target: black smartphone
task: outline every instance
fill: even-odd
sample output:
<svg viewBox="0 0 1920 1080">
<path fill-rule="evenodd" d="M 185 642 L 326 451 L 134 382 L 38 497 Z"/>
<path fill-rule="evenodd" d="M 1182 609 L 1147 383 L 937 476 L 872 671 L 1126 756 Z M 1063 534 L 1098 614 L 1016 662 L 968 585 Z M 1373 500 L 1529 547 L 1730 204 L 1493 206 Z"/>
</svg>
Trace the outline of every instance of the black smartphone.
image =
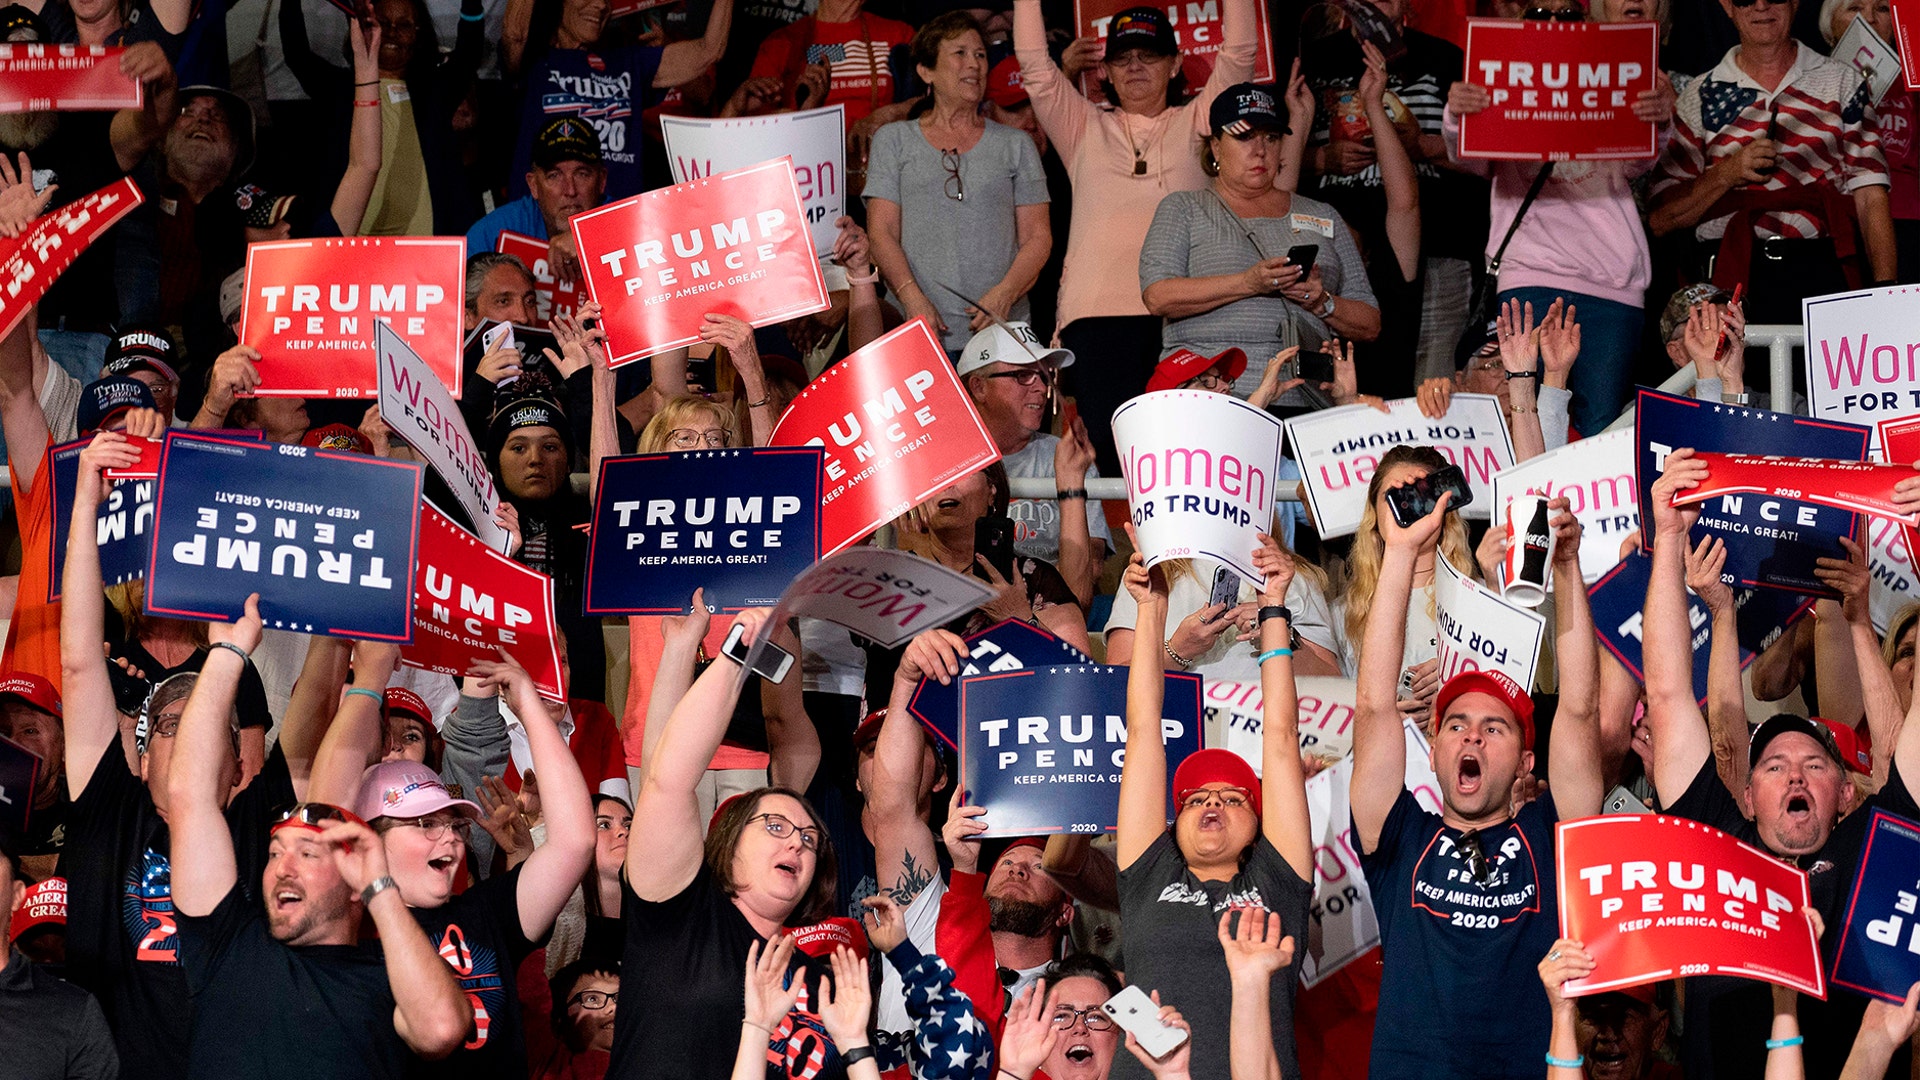
<svg viewBox="0 0 1920 1080">
<path fill-rule="evenodd" d="M 1443 494 L 1452 494 L 1448 510 L 1454 512 L 1471 503 L 1472 495 L 1464 475 L 1458 466 L 1449 465 L 1413 482 L 1387 491 L 1386 496 L 1396 522 L 1402 527 L 1409 527 L 1432 512 Z"/>
<path fill-rule="evenodd" d="M 1289 263 L 1299 267 L 1303 279 L 1311 273 L 1317 258 L 1318 246 L 1312 244 L 1291 246 L 1286 257 Z"/>
<path fill-rule="evenodd" d="M 1013 543 L 1013 526 L 1009 520 L 994 514 L 990 514 L 976 522 L 975 548 L 977 554 L 985 557 L 990 565 L 1006 580 L 1012 581 L 1015 555 Z"/>
<path fill-rule="evenodd" d="M 1303 351 L 1295 355 L 1297 376 L 1313 384 L 1331 382 L 1334 378 L 1334 354 L 1321 351 Z"/>
</svg>

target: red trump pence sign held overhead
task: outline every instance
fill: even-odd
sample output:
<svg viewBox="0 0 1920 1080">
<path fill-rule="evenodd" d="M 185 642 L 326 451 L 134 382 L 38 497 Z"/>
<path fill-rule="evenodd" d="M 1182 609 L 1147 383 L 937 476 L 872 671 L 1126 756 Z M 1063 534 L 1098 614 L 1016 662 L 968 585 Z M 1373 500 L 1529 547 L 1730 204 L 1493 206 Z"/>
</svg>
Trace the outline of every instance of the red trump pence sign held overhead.
<svg viewBox="0 0 1920 1080">
<path fill-rule="evenodd" d="M 120 66 L 125 47 L 21 43 L 0 45 L 0 113 L 39 111 L 112 110 L 141 107 L 144 99 L 142 83 L 121 73 Z"/>
<path fill-rule="evenodd" d="M 828 300 L 790 158 L 783 158 L 638 195 L 574 216 L 570 222 L 589 293 L 602 307 L 613 367 L 696 342 L 706 313 L 730 314 L 758 327 L 825 310 Z"/>
<path fill-rule="evenodd" d="M 0 239 L 0 335 L 10 332 L 58 278 L 91 243 L 144 200 L 139 187 L 132 178 L 125 178 L 43 215 L 14 239 Z"/>
<path fill-rule="evenodd" d="M 1641 92 L 1654 88 L 1659 27 L 1653 23 L 1572 23 L 1494 19 L 1468 20 L 1466 79 L 1489 90 L 1492 102 L 1484 111 L 1461 118 L 1459 145 L 1461 157 L 1524 160 L 1583 160 L 1651 158 L 1657 151 L 1655 124 L 1635 118 L 1631 107 Z"/>
<path fill-rule="evenodd" d="M 386 322 L 428 365 L 456 399 L 461 394 L 465 243 L 463 238 L 399 237 L 292 240 L 248 245 L 240 340 L 261 352 L 259 396 L 353 399 L 378 395 L 374 322 Z"/>
<path fill-rule="evenodd" d="M 402 650 L 403 663 L 448 675 L 465 675 L 477 661 L 498 661 L 497 648 L 503 648 L 528 671 L 539 693 L 550 700 L 564 700 L 555 624 L 552 579 L 497 553 L 423 499 L 420 511 L 419 574 L 415 583 L 413 615 L 414 640 Z"/>
</svg>

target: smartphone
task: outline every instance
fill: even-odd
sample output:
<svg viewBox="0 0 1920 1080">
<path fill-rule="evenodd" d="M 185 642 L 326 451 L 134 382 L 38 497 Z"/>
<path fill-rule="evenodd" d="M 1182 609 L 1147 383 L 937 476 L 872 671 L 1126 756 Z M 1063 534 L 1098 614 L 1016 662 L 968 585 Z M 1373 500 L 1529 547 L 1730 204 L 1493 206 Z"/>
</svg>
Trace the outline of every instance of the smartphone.
<svg viewBox="0 0 1920 1080">
<path fill-rule="evenodd" d="M 1319 351 L 1308 351 L 1304 350 L 1296 354 L 1296 376 L 1316 385 L 1333 381 L 1335 357 L 1330 353 Z"/>
<path fill-rule="evenodd" d="M 1133 1035 L 1143 1049 L 1155 1059 L 1164 1059 L 1188 1039 L 1188 1032 L 1163 1023 L 1159 1018 L 1160 1009 L 1138 985 L 1130 985 L 1103 1003 L 1101 1008 L 1120 1028 Z"/>
<path fill-rule="evenodd" d="M 1615 786 L 1603 801 L 1602 814 L 1611 815 L 1632 813 L 1637 814 L 1649 814 L 1654 812 L 1623 786 Z"/>
<path fill-rule="evenodd" d="M 1396 522 L 1403 527 L 1409 527 L 1432 512 L 1442 494 L 1451 493 L 1453 497 L 1448 508 L 1452 513 L 1471 503 L 1472 496 L 1464 475 L 1457 465 L 1449 465 L 1411 483 L 1388 491 L 1387 498 Z"/>
<path fill-rule="evenodd" d="M 1311 273 L 1317 258 L 1318 245 L 1307 244 L 1290 247 L 1286 257 L 1288 262 L 1299 267 L 1303 279 Z"/>
<path fill-rule="evenodd" d="M 778 684 L 786 677 L 793 663 L 793 656 L 777 644 L 767 641 L 758 660 L 749 669 L 760 675 L 771 683 Z M 745 640 L 745 625 L 736 623 L 732 628 L 722 648 L 723 654 L 740 665 L 747 666 L 751 650 L 751 643 Z"/>
<path fill-rule="evenodd" d="M 1212 582 L 1209 602 L 1210 606 L 1224 605 L 1230 607 L 1238 603 L 1241 580 L 1237 574 L 1230 568 L 1224 566 L 1217 569 Z"/>
<path fill-rule="evenodd" d="M 1006 580 L 1012 581 L 1015 555 L 1013 543 L 1013 526 L 1009 520 L 996 514 L 990 514 L 976 522 L 975 549 L 978 554 L 985 557 L 990 565 Z"/>
</svg>

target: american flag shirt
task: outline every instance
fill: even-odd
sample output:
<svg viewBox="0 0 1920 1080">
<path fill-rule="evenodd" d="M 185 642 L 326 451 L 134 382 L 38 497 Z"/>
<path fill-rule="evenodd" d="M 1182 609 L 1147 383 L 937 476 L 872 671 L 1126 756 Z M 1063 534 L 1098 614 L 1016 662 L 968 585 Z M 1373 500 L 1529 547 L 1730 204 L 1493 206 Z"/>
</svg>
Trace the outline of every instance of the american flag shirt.
<svg viewBox="0 0 1920 1080">
<path fill-rule="evenodd" d="M 1890 185 L 1869 88 L 1856 69 L 1797 44 L 1795 62 L 1771 94 L 1736 65 L 1737 45 L 1707 74 L 1691 82 L 1679 97 L 1672 140 L 1656 171 L 1651 191 L 1654 196 L 1703 175 L 1711 165 L 1766 134 L 1777 113 L 1778 164 L 1760 190 L 1782 190 L 1798 184 L 1827 184 L 1846 194 L 1869 185 Z M 1755 216 L 1756 236 L 1816 239 L 1824 234 L 1820 222 L 1803 214 L 1786 212 Z M 1699 240 L 1722 238 L 1730 215 L 1701 222 L 1694 231 Z"/>
</svg>

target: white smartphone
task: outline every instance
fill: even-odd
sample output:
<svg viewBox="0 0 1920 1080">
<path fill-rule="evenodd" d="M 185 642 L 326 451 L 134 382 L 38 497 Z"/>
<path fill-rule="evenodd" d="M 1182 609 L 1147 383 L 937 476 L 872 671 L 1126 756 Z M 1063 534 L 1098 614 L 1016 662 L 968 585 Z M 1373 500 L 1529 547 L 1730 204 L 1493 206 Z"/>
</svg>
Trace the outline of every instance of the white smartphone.
<svg viewBox="0 0 1920 1080">
<path fill-rule="evenodd" d="M 1188 1031 L 1165 1024 L 1159 1018 L 1160 1007 L 1155 1005 L 1147 993 L 1135 984 L 1125 988 L 1104 1003 L 1100 1008 L 1123 1030 L 1134 1035 L 1140 1046 L 1156 1059 L 1164 1059 L 1188 1039 Z"/>
<path fill-rule="evenodd" d="M 758 660 L 750 669 L 771 683 L 778 684 L 786 677 L 793 663 L 793 656 L 775 643 L 767 641 Z M 747 666 L 752 644 L 744 639 L 744 624 L 734 624 L 723 646 L 722 653 L 740 665 Z"/>
<path fill-rule="evenodd" d="M 506 348 L 518 348 L 517 343 L 514 337 L 512 323 L 503 321 L 486 330 L 482 336 L 482 355 Z M 499 381 L 499 386 L 508 386 L 517 381 L 518 376 L 510 376 Z"/>
</svg>

